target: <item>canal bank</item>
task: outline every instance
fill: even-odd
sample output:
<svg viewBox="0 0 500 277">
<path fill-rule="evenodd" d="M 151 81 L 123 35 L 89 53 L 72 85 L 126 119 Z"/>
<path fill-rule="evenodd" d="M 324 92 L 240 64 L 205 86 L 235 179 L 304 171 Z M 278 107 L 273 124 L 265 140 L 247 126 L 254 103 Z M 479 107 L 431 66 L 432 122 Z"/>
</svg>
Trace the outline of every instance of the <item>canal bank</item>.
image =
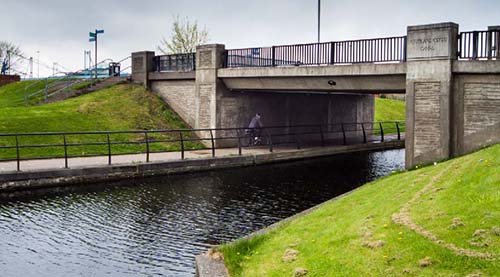
<svg viewBox="0 0 500 277">
<path fill-rule="evenodd" d="M 411 171 L 393 175 L 365 185 L 357 189 L 248 236 L 212 250 L 211 257 L 220 257 L 218 263 L 226 265 L 231 276 L 263 276 L 302 275 L 327 276 L 375 275 L 426 275 L 495 276 L 499 273 L 500 225 L 498 227 L 500 206 L 500 146 L 496 145 L 472 154 Z M 199 276 L 207 276 L 206 261 L 210 259 L 206 256 L 198 258 Z"/>
<path fill-rule="evenodd" d="M 33 161 L 44 166 L 53 164 L 55 168 L 46 168 L 34 166 L 26 171 L 8 171 L 0 173 L 0 192 L 6 192 L 83 184 L 132 178 L 139 178 L 151 176 L 188 173 L 219 169 L 250 166 L 328 156 L 345 153 L 352 153 L 366 151 L 375 151 L 404 148 L 404 140 L 395 140 L 375 143 L 320 147 L 312 147 L 301 149 L 289 147 L 276 147 L 272 153 L 265 148 L 259 148 L 248 151 L 244 154 L 238 155 L 238 149 L 219 149 L 214 158 L 211 151 L 202 150 L 189 152 L 186 159 L 179 159 L 177 153 L 161 153 L 153 154 L 151 163 L 139 163 L 127 158 L 123 159 L 124 163 L 106 164 L 106 157 L 88 158 L 83 158 L 79 160 L 80 165 L 72 168 L 56 168 L 56 166 L 64 163 L 62 159 L 42 161 Z M 164 157 L 171 157 L 169 160 Z"/>
</svg>

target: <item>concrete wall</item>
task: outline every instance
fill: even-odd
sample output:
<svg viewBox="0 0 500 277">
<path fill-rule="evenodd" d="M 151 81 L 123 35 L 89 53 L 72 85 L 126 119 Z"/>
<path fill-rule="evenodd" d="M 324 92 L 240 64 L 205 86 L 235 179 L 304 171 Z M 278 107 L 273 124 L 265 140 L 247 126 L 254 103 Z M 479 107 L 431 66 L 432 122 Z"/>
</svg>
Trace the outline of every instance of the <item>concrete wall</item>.
<svg viewBox="0 0 500 277">
<path fill-rule="evenodd" d="M 372 122 L 374 119 L 374 97 L 371 95 L 355 95 L 286 93 L 258 92 L 244 92 L 226 91 L 220 99 L 220 110 L 218 115 L 220 119 L 219 127 L 247 126 L 254 115 L 258 112 L 262 114 L 262 121 L 265 126 L 279 126 L 321 124 L 335 124 L 355 122 Z M 318 128 L 303 128 L 296 130 L 301 132 L 312 131 L 318 132 Z M 274 129 L 273 133 L 282 133 L 288 131 L 284 129 Z M 340 126 L 335 126 L 330 129 L 337 131 L 341 130 Z M 354 128 L 353 127 L 346 126 L 346 128 Z"/>
<path fill-rule="evenodd" d="M 191 126 L 195 126 L 196 122 L 196 106 L 197 100 L 195 86 L 195 80 L 161 80 L 159 81 L 152 81 L 151 84 L 150 89 L 157 94 L 171 107 L 181 116 L 181 118 Z"/>
<path fill-rule="evenodd" d="M 454 124 L 452 130 L 453 135 L 452 140 L 452 155 L 456 156 L 465 154 L 478 149 L 484 146 L 500 143 L 500 74 L 457 74 L 454 81 L 453 118 Z"/>
</svg>

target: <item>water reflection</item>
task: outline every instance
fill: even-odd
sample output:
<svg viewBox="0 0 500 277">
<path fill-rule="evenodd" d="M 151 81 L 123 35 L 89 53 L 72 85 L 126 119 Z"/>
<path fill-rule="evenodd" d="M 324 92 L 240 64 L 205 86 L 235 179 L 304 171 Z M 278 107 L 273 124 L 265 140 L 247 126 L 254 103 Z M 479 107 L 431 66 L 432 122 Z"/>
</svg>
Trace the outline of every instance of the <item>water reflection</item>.
<svg viewBox="0 0 500 277">
<path fill-rule="evenodd" d="M 178 176 L 162 177 L 123 182 L 62 190 L 58 193 L 38 195 L 23 195 L 0 202 L 0 267 L 3 276 L 33 275 L 41 276 L 94 275 L 163 275 L 167 276 L 192 275 L 194 256 L 207 249 L 209 245 L 229 241 L 247 234 L 343 193 L 371 180 L 403 167 L 404 149 L 383 152 L 350 154 L 328 158 L 291 163 Z"/>
</svg>

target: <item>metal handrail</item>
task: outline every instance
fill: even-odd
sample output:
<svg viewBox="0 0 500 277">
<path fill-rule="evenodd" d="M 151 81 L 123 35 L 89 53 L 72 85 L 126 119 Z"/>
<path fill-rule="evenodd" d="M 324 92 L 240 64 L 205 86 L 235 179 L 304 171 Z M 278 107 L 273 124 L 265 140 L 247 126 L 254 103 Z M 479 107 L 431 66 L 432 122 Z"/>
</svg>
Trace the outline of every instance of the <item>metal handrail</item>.
<svg viewBox="0 0 500 277">
<path fill-rule="evenodd" d="M 287 45 L 281 45 L 266 47 L 257 47 L 225 50 L 225 67 L 256 67 L 314 65 L 363 63 L 386 62 L 402 62 L 406 61 L 406 54 L 407 36 L 398 36 L 381 38 L 340 41 Z"/>
<path fill-rule="evenodd" d="M 185 72 L 192 71 L 196 70 L 196 53 L 183 53 L 179 54 L 175 54 L 155 56 L 154 59 L 154 65 L 155 71 L 160 72 L 178 71 Z"/>
<path fill-rule="evenodd" d="M 30 87 L 35 86 L 33 85 L 38 84 L 45 81 L 46 85 L 44 88 L 32 93 L 25 96 L 25 104 L 27 105 L 30 99 L 38 95 L 46 94 L 44 100 L 49 97 L 60 92 L 65 90 L 87 79 L 77 79 L 73 84 L 67 85 L 62 88 L 57 90 L 50 93 L 48 92 L 50 88 L 54 87 L 56 82 L 62 81 L 63 82 L 69 82 L 67 81 L 75 79 L 75 75 L 81 74 L 82 73 L 89 69 L 87 68 L 81 69 L 74 72 L 67 73 L 66 76 L 62 76 L 59 78 L 55 79 L 56 81 L 49 84 L 48 81 L 54 79 L 55 75 L 52 75 L 39 81 L 29 85 L 25 87 L 25 91 Z M 108 58 L 101 61 L 96 65 L 107 63 L 105 62 L 110 61 L 113 60 Z M 120 63 L 131 58 L 131 55 L 120 60 L 118 63 Z M 126 70 L 132 66 L 122 69 L 122 71 Z"/>
<path fill-rule="evenodd" d="M 487 31 L 476 31 L 460 32 L 458 39 L 458 51 L 457 55 L 459 59 L 478 60 L 485 59 L 489 60 L 494 59 L 500 59 L 500 31 L 496 30 L 489 30 Z"/>
<path fill-rule="evenodd" d="M 68 168 L 68 158 L 89 157 L 107 155 L 109 165 L 113 155 L 136 154 L 146 154 L 146 162 L 150 162 L 150 153 L 160 153 L 169 151 L 155 151 L 151 149 L 151 145 L 164 142 L 180 144 L 180 158 L 185 160 L 186 142 L 208 142 L 210 146 L 212 157 L 216 157 L 216 149 L 225 148 L 217 146 L 217 142 L 230 140 L 237 141 L 239 155 L 242 155 L 242 148 L 251 146 L 242 144 L 243 135 L 248 128 L 244 127 L 236 127 L 232 128 L 211 128 L 189 129 L 139 130 L 62 132 L 4 133 L 0 133 L 1 138 L 11 137 L 15 138 L 15 144 L 0 145 L 0 150 L 16 149 L 16 158 L 0 159 L 0 161 L 16 161 L 18 172 L 21 168 L 20 161 L 53 158 L 64 158 L 65 167 Z M 394 130 L 397 134 L 397 139 L 401 140 L 401 129 L 405 121 L 385 121 L 381 122 L 368 122 L 324 124 L 282 125 L 276 126 L 262 127 L 263 136 L 271 153 L 276 145 L 294 143 L 298 149 L 302 149 L 305 136 L 317 136 L 321 146 L 325 146 L 327 141 L 332 140 L 329 136 L 337 134 L 342 136 L 342 144 L 348 144 L 348 138 L 350 142 L 362 132 L 363 143 L 372 142 L 367 139 L 367 132 L 380 131 L 379 138 L 374 141 L 384 141 L 388 130 Z M 50 148 L 53 147 L 64 149 L 64 155 L 27 157 L 22 159 L 20 150 L 30 148 Z M 68 155 L 70 147 L 80 147 L 82 146 L 107 146 L 105 154 L 79 155 Z M 57 136 L 61 138 L 61 143 L 41 143 L 22 144 L 19 139 L 29 137 L 46 137 L 49 136 Z M 134 152 L 113 154 L 112 147 L 117 145 L 145 145 L 146 149 Z M 67 141 L 70 136 L 81 136 L 83 135 L 105 135 L 106 139 L 102 141 L 71 142 Z M 120 134 L 143 134 L 144 140 L 111 140 L 111 136 Z M 153 135 L 164 135 L 169 134 L 175 137 L 157 138 Z M 227 132 L 233 130 L 236 134 L 221 134 L 218 132 Z M 198 137 L 191 137 L 185 133 L 196 134 Z M 394 127 L 383 126 L 389 124 Z M 280 142 L 281 138 L 287 139 Z M 288 138 L 293 138 L 292 142 Z"/>
</svg>

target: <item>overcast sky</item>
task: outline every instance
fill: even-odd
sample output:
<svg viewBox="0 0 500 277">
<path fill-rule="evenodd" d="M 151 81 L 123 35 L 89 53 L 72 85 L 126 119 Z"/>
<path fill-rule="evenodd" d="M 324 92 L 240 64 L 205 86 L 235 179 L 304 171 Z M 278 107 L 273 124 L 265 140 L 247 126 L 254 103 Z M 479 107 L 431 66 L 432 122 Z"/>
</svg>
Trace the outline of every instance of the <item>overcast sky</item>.
<svg viewBox="0 0 500 277">
<path fill-rule="evenodd" d="M 211 42 L 225 44 L 227 48 L 234 48 L 312 42 L 316 41 L 317 23 L 317 0 L 219 0 L 215 1 L 199 0 L 87 0 L 83 1 L 71 0 L 2 0 L 0 7 L 2 14 L 2 25 L 0 29 L 0 40 L 6 40 L 18 44 L 26 55 L 36 57 L 36 51 L 40 50 L 40 60 L 51 66 L 54 61 L 72 70 L 83 68 L 83 50 L 93 49 L 93 44 L 88 42 L 88 32 L 97 28 L 104 29 L 105 33 L 99 40 L 99 59 L 110 58 L 117 60 L 127 56 L 134 51 L 155 50 L 162 37 L 169 37 L 173 15 L 186 16 L 208 29 Z M 492 25 L 500 25 L 500 0 L 322 0 L 322 40 L 325 41 L 405 35 L 407 25 L 423 24 L 452 21 L 458 23 L 462 31 L 483 30 Z M 48 74 L 51 70 L 40 67 L 41 76 Z"/>
</svg>

